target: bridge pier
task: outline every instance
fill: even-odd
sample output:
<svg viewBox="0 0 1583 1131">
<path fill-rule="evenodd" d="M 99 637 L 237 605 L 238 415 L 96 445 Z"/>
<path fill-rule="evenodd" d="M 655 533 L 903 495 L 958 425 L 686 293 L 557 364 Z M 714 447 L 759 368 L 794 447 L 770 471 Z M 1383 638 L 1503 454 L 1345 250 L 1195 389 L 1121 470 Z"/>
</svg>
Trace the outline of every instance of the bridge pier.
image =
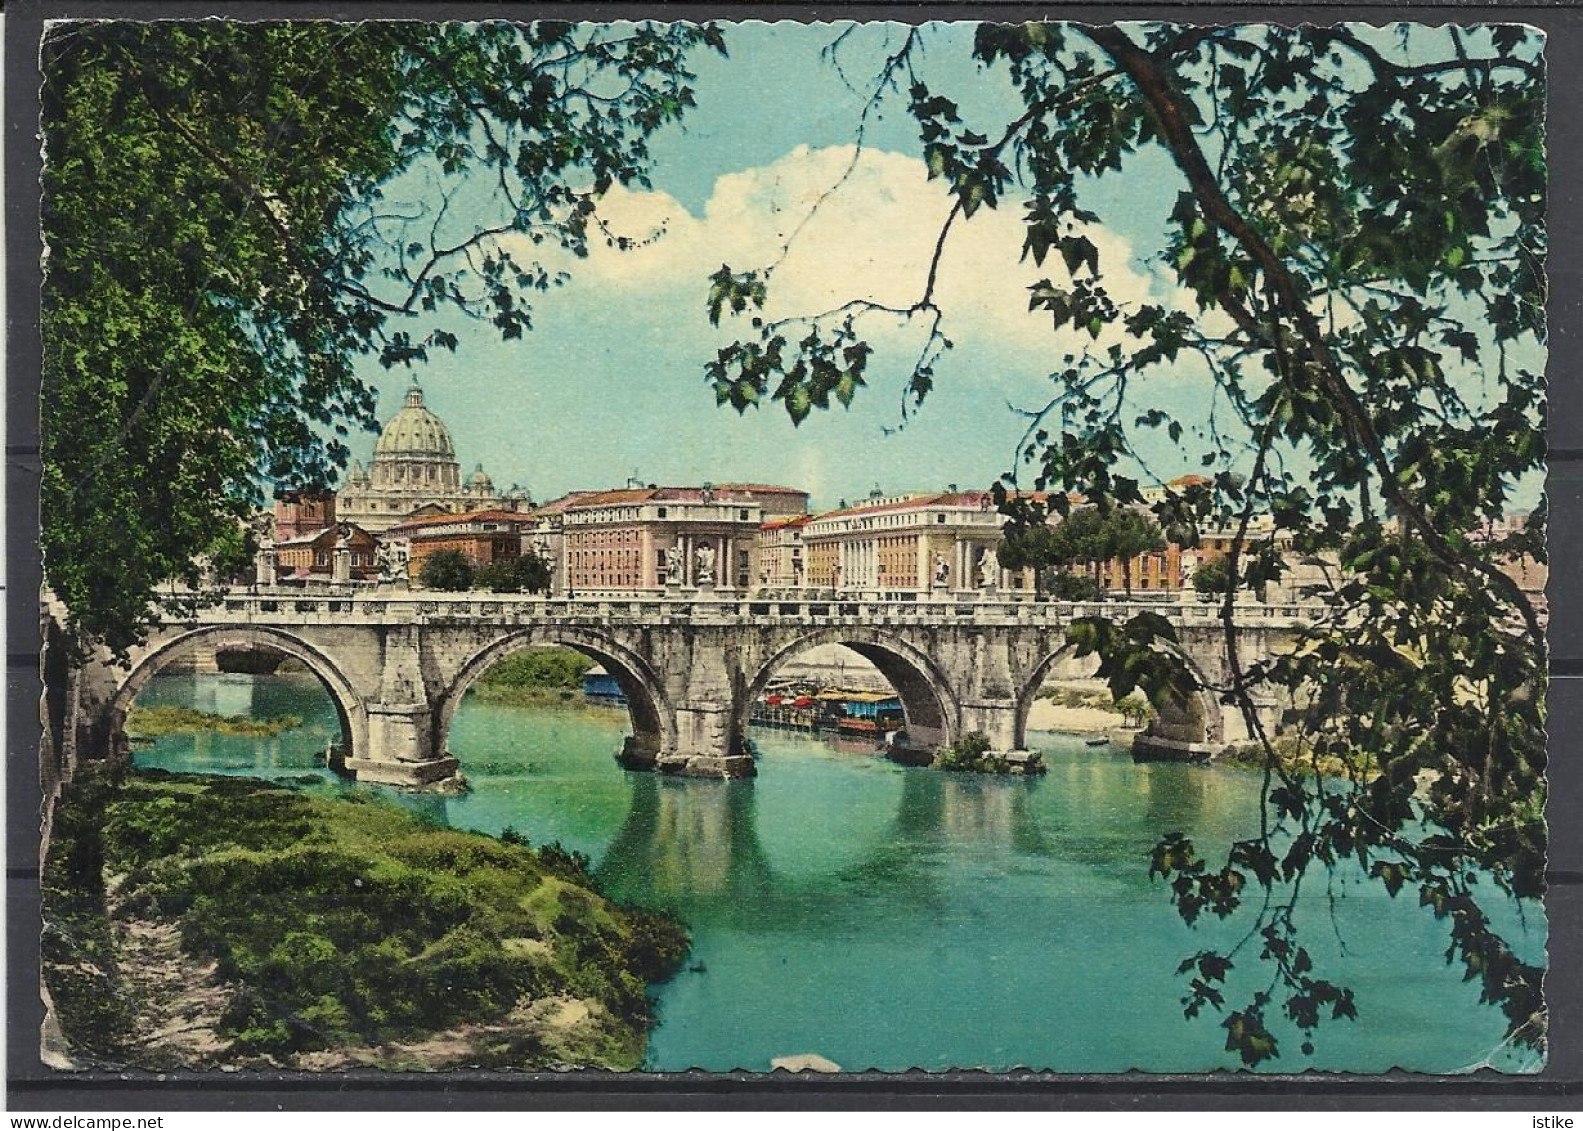
<svg viewBox="0 0 1583 1131">
<path fill-rule="evenodd" d="M 1023 736 L 1018 733 L 1019 703 L 1014 699 L 975 700 L 961 703 L 961 718 L 960 735 L 982 733 L 989 739 L 991 751 L 1006 752 L 1018 749 L 1023 745 Z"/>
<path fill-rule="evenodd" d="M 728 703 L 706 702 L 676 708 L 676 742 L 673 748 L 660 751 L 654 765 L 660 772 L 694 777 L 734 778 L 755 776 L 756 769 L 752 756 L 742 748 L 736 730 L 737 711 Z"/>
<path fill-rule="evenodd" d="M 357 734 L 353 736 L 354 747 L 343 761 L 342 767 L 359 781 L 417 787 L 433 785 L 455 776 L 459 760 L 433 748 L 433 713 L 425 703 L 369 703 L 367 707 L 367 736 L 360 745 Z"/>
<path fill-rule="evenodd" d="M 1233 745 L 1254 742 L 1256 737 L 1251 733 L 1241 708 L 1235 705 L 1224 705 L 1221 712 L 1221 740 L 1224 745 Z M 1255 715 L 1267 735 L 1279 734 L 1284 712 L 1280 703 L 1270 698 L 1256 697 L 1253 702 Z"/>
</svg>

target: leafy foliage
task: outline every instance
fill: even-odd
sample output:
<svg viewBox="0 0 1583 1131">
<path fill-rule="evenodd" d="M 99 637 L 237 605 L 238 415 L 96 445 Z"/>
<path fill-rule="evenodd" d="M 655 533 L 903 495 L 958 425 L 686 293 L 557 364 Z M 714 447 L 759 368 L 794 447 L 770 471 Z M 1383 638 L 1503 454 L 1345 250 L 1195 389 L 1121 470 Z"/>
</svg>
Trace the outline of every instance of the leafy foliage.
<svg viewBox="0 0 1583 1131">
<path fill-rule="evenodd" d="M 476 570 L 471 558 L 461 550 L 438 550 L 424 557 L 419 568 L 419 580 L 424 587 L 440 591 L 459 592 L 473 588 Z"/>
<path fill-rule="evenodd" d="M 1042 575 L 1051 568 L 1120 561 L 1128 595 L 1131 590 L 1131 560 L 1140 555 L 1166 548 L 1160 529 L 1151 516 L 1131 508 L 1094 508 L 1068 509 L 1064 515 L 1052 515 L 1046 503 L 1012 496 L 1002 486 L 998 494 L 1001 510 L 1010 519 L 1004 526 L 998 553 L 1001 566 L 1008 569 L 1033 569 L 1037 588 L 1042 590 Z M 1087 592 L 1087 587 L 1070 580 L 1063 585 L 1067 592 Z"/>
<path fill-rule="evenodd" d="M 582 653 L 562 648 L 530 648 L 514 653 L 499 661 L 481 677 L 484 683 L 506 686 L 577 689 L 581 687 L 584 674 L 593 666 L 593 662 Z"/>
<path fill-rule="evenodd" d="M 873 99 L 882 101 L 904 73 L 923 160 L 952 203 L 916 304 L 892 308 L 861 299 L 798 318 L 756 323 L 708 369 L 722 400 L 738 407 L 782 399 L 797 421 L 819 406 L 806 392 L 816 365 L 823 384 L 854 373 L 825 343 L 861 341 L 866 320 L 924 319 L 928 336 L 906 391 L 914 407 L 938 379 L 946 315 L 934 297 L 941 248 L 976 212 L 1020 204 L 1026 229 L 1023 257 L 1053 272 L 1030 288 L 1029 307 L 1050 317 L 1055 395 L 1031 417 L 997 497 L 1008 520 L 1006 558 L 1023 566 L 1059 556 L 1026 499 L 1029 487 L 1064 516 L 1077 495 L 1098 514 L 1150 511 L 1164 538 L 1190 549 L 1210 532 L 1227 542 L 1223 585 L 1212 572 L 1198 584 L 1220 595 L 1227 677 L 1211 686 L 1179 660 L 1166 622 L 1085 617 L 1070 627 L 1080 651 L 1096 653 L 1118 699 L 1138 689 L 1156 704 L 1204 693 L 1238 710 L 1265 757 L 1260 829 L 1212 867 L 1180 833 L 1162 838 L 1153 861 L 1184 920 L 1245 915 L 1254 920 L 1244 948 L 1185 962 L 1187 1016 L 1222 1011 L 1227 1045 L 1252 1066 L 1279 1056 L 1278 1023 L 1302 1031 L 1356 1014 L 1351 992 L 1317 975 L 1293 920 L 1305 876 L 1358 866 L 1393 893 L 1413 889 L 1452 936 L 1447 955 L 1506 1017 L 1513 1042 L 1539 1048 L 1545 1039 L 1540 967 L 1519 960 L 1479 906 L 1484 899 L 1535 898 L 1542 892 L 1545 644 L 1539 610 L 1504 567 L 1521 554 L 1543 563 L 1544 512 L 1519 505 L 1543 469 L 1545 182 L 1541 38 L 1525 27 L 1089 26 L 982 24 L 972 54 L 987 71 L 1008 74 L 1022 106 L 1010 122 L 967 124 L 958 101 L 928 84 L 919 31 L 878 69 Z M 1117 177 L 1159 174 L 1150 152 L 1173 164 L 1182 189 L 1162 225 L 1159 270 L 1187 303 L 1119 299 L 1107 285 L 1113 268 L 1086 233 Z M 1284 579 L 1297 559 L 1323 574 L 1310 625 L 1292 651 L 1245 664 L 1235 646 L 1238 605 Z M 1157 432 L 1197 455 L 1206 478 L 1171 482 L 1145 503 L 1143 439 Z M 1211 385 L 1206 419 L 1184 422 L 1161 411 L 1152 394 L 1190 365 Z M 1274 980 L 1237 1007 L 1219 989 L 1226 969 L 1252 945 Z M 767 275 L 735 270 L 712 312 L 763 307 Z M 1279 758 L 1255 700 L 1282 702 L 1301 758 Z M 1349 766 L 1340 789 L 1319 767 Z"/>
<path fill-rule="evenodd" d="M 493 592 L 521 592 L 538 593 L 546 591 L 551 583 L 551 572 L 548 565 L 538 556 L 530 553 L 514 558 L 501 559 L 479 568 L 472 579 L 473 587 L 488 589 Z"/>
<path fill-rule="evenodd" d="M 1103 600 L 1107 594 L 1103 586 L 1097 579 L 1087 575 L 1061 570 L 1054 573 L 1049 582 L 1049 593 L 1056 600 L 1087 603 Z"/>
<path fill-rule="evenodd" d="M 954 743 L 944 746 L 936 753 L 933 763 L 934 768 L 953 772 L 1009 773 L 1009 765 L 1004 758 L 996 757 L 992 752 L 990 739 L 982 732 L 970 732 Z"/>
<path fill-rule="evenodd" d="M 1215 559 L 1205 563 L 1194 572 L 1192 582 L 1194 589 L 1201 594 L 1224 594 L 1231 591 L 1230 577 L 1224 559 Z"/>
<path fill-rule="evenodd" d="M 250 555 L 247 521 L 274 487 L 327 485 L 347 462 L 349 427 L 373 425 L 374 394 L 355 373 L 359 358 L 410 366 L 458 345 L 441 316 L 458 309 L 517 339 L 532 327 L 532 295 L 562 281 L 539 261 L 535 248 L 556 247 L 584 256 L 592 238 L 627 245 L 599 225 L 596 204 L 612 184 L 647 184 L 648 138 L 692 106 L 688 52 L 724 46 L 710 25 L 435 24 L 392 22 L 249 23 L 209 21 L 55 23 L 42 44 L 43 226 L 48 249 L 43 296 L 42 539 L 47 580 L 80 631 L 122 650 L 139 637 L 159 587 L 231 575 Z M 402 200 L 409 177 L 426 181 L 416 206 Z"/>
<path fill-rule="evenodd" d="M 1155 717 L 1157 713 L 1154 708 L 1144 696 L 1134 693 L 1117 700 L 1114 705 L 1116 711 L 1120 713 L 1129 726 L 1140 726 Z"/>
</svg>

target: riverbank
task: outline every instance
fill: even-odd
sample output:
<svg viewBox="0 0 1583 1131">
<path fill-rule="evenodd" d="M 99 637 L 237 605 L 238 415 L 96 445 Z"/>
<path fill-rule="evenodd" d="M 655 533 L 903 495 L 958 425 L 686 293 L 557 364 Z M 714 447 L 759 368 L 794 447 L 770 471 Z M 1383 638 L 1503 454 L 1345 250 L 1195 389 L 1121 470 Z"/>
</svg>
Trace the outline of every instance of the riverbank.
<svg viewBox="0 0 1583 1131">
<path fill-rule="evenodd" d="M 1117 731 L 1135 732 L 1136 728 L 1126 726 L 1122 714 L 1091 707 L 1065 707 L 1046 699 L 1036 699 L 1030 708 L 1027 723 L 1028 730 L 1057 732 L 1082 735 L 1108 735 Z"/>
<path fill-rule="evenodd" d="M 59 802 L 44 880 L 43 973 L 72 1061 L 149 1069 L 227 1067 L 439 1069 L 471 1065 L 539 1069 L 575 1066 L 626 1069 L 641 1065 L 654 1017 L 648 989 L 677 971 L 689 945 L 684 929 L 662 914 L 614 905 L 593 890 L 586 859 L 574 853 L 433 826 L 391 803 L 364 795 L 318 796 L 249 779 L 87 768 Z"/>
<path fill-rule="evenodd" d="M 134 706 L 128 713 L 124 729 L 128 737 L 134 739 L 149 739 L 165 735 L 207 732 L 234 735 L 268 737 L 302 726 L 301 716 L 291 715 L 260 719 L 244 715 L 227 716 L 186 707 L 161 704 L 145 707 Z"/>
<path fill-rule="evenodd" d="M 469 695 L 487 702 L 509 706 L 581 713 L 588 712 L 608 713 L 613 710 L 625 712 L 626 708 L 620 704 L 592 702 L 587 699 L 580 689 L 574 689 L 487 683 L 481 680 L 470 689 Z"/>
<path fill-rule="evenodd" d="M 1281 736 L 1273 739 L 1271 746 L 1280 767 L 1289 773 L 1302 774 L 1317 774 L 1323 777 L 1356 778 L 1361 781 L 1370 781 L 1379 776 L 1380 772 L 1372 758 L 1366 758 L 1357 765 L 1352 765 L 1336 755 L 1314 756 L 1312 752 L 1303 748 L 1296 739 L 1290 736 Z M 1263 771 L 1266 765 L 1266 751 L 1260 743 L 1245 743 L 1227 747 L 1216 760 L 1223 765 L 1239 769 Z"/>
</svg>

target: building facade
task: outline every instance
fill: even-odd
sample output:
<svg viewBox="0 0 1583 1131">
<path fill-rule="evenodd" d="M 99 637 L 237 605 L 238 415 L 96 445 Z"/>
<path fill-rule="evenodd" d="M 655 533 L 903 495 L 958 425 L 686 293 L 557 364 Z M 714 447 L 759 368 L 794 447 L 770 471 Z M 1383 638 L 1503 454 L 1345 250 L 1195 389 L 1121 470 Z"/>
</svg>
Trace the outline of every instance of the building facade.
<svg viewBox="0 0 1583 1131">
<path fill-rule="evenodd" d="M 1158 592 L 1177 592 L 1190 582 L 1190 570 L 1185 570 L 1183 549 L 1175 543 L 1167 543 L 1163 550 L 1139 555 L 1124 563 L 1121 559 L 1086 563 L 1082 570 L 1098 581 L 1105 590 L 1124 591 L 1130 574 L 1131 589 L 1135 593 Z"/>
<path fill-rule="evenodd" d="M 873 495 L 866 502 L 817 515 L 800 527 L 808 586 L 818 589 L 900 595 L 998 589 L 1017 579 L 1000 568 L 996 555 L 1003 519 L 988 492 L 949 491 L 935 494 Z"/>
<path fill-rule="evenodd" d="M 424 516 L 389 529 L 383 537 L 394 543 L 403 543 L 409 580 L 417 582 L 425 559 L 443 551 L 457 551 L 466 556 L 476 568 L 521 557 L 523 552 L 523 532 L 533 526 L 535 521 L 529 513 L 501 510 L 482 510 L 463 514 Z"/>
<path fill-rule="evenodd" d="M 345 522 L 276 541 L 272 551 L 272 566 L 276 583 L 357 582 L 375 580 L 378 574 L 377 543 L 371 534 L 354 525 Z"/>
<path fill-rule="evenodd" d="M 325 490 L 289 490 L 278 493 L 274 503 L 273 536 L 276 541 L 292 541 L 305 534 L 316 533 L 337 524 L 337 498 L 333 492 Z"/>
<path fill-rule="evenodd" d="M 705 485 L 701 487 L 633 487 L 583 494 L 554 507 L 559 526 L 560 551 L 556 592 L 574 594 L 660 592 L 678 590 L 749 591 L 759 579 L 759 533 L 767 517 L 783 517 L 806 513 L 807 492 L 780 486 L 748 484 Z M 542 529 L 529 536 L 548 539 L 551 533 Z"/>
<path fill-rule="evenodd" d="M 534 554 L 547 564 L 551 572 L 550 593 L 557 596 L 565 596 L 567 578 L 564 566 L 564 523 L 566 510 L 580 501 L 601 493 L 593 490 L 577 490 L 569 493 L 540 506 L 534 507 L 531 513 L 532 525 L 524 530 L 522 537 L 522 553 Z"/>
<path fill-rule="evenodd" d="M 812 517 L 807 514 L 769 517 L 761 526 L 757 540 L 758 566 L 758 586 L 762 589 L 799 589 L 805 584 L 807 566 L 802 531 Z"/>
<path fill-rule="evenodd" d="M 422 388 L 416 382 L 407 389 L 404 406 L 388 420 L 375 444 L 372 462 L 367 469 L 355 461 L 336 503 L 340 517 L 378 534 L 422 513 L 466 513 L 484 510 L 521 509 L 518 492 L 498 493 L 480 464 L 464 482 L 450 432 L 442 420 L 426 407 Z"/>
</svg>

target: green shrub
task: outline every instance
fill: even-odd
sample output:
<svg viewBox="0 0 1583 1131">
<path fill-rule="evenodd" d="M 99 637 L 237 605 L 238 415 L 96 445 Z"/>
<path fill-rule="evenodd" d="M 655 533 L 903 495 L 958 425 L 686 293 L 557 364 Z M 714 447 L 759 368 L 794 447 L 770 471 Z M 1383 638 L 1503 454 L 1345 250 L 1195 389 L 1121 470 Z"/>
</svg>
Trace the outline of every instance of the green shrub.
<svg viewBox="0 0 1583 1131">
<path fill-rule="evenodd" d="M 1199 566 L 1192 575 L 1193 588 L 1200 594 L 1223 594 L 1228 591 L 1230 584 L 1230 577 L 1225 559 L 1217 558 Z"/>
<path fill-rule="evenodd" d="M 547 647 L 526 649 L 509 655 L 490 668 L 481 678 L 480 683 L 492 686 L 581 690 L 584 674 L 594 666 L 593 661 L 582 653 L 567 648 Z"/>
<path fill-rule="evenodd" d="M 941 748 L 934 759 L 934 767 L 949 771 L 970 772 L 1009 773 L 1010 765 L 1006 758 L 991 753 L 989 737 L 980 732 L 973 732 L 964 736 L 957 742 Z"/>
<path fill-rule="evenodd" d="M 519 557 L 499 560 L 478 568 L 472 579 L 472 587 L 497 592 L 515 593 L 520 592 L 538 593 L 548 590 L 551 580 L 551 573 L 547 564 L 536 555 L 528 554 Z"/>
<path fill-rule="evenodd" d="M 537 859 L 551 874 L 574 883 L 585 884 L 591 880 L 591 860 L 587 855 L 575 850 L 567 850 L 557 840 L 541 847 L 537 851 Z"/>
<path fill-rule="evenodd" d="M 1079 574 L 1061 570 L 1053 576 L 1050 582 L 1050 595 L 1059 600 L 1088 602 L 1099 601 L 1105 599 L 1105 590 L 1098 580 L 1085 574 Z"/>
<path fill-rule="evenodd" d="M 1133 693 L 1115 702 L 1113 709 L 1122 715 L 1128 726 L 1141 726 L 1157 717 L 1157 712 L 1150 702 L 1142 695 Z"/>
<path fill-rule="evenodd" d="M 425 557 L 420 565 L 419 580 L 424 587 L 441 591 L 465 591 L 472 587 L 475 571 L 471 559 L 459 550 L 441 550 Z"/>
<path fill-rule="evenodd" d="M 626 946 L 627 959 L 634 974 L 649 982 L 666 981 L 680 969 L 690 945 L 686 932 L 670 917 L 644 909 L 625 909 L 629 934 Z"/>
</svg>

